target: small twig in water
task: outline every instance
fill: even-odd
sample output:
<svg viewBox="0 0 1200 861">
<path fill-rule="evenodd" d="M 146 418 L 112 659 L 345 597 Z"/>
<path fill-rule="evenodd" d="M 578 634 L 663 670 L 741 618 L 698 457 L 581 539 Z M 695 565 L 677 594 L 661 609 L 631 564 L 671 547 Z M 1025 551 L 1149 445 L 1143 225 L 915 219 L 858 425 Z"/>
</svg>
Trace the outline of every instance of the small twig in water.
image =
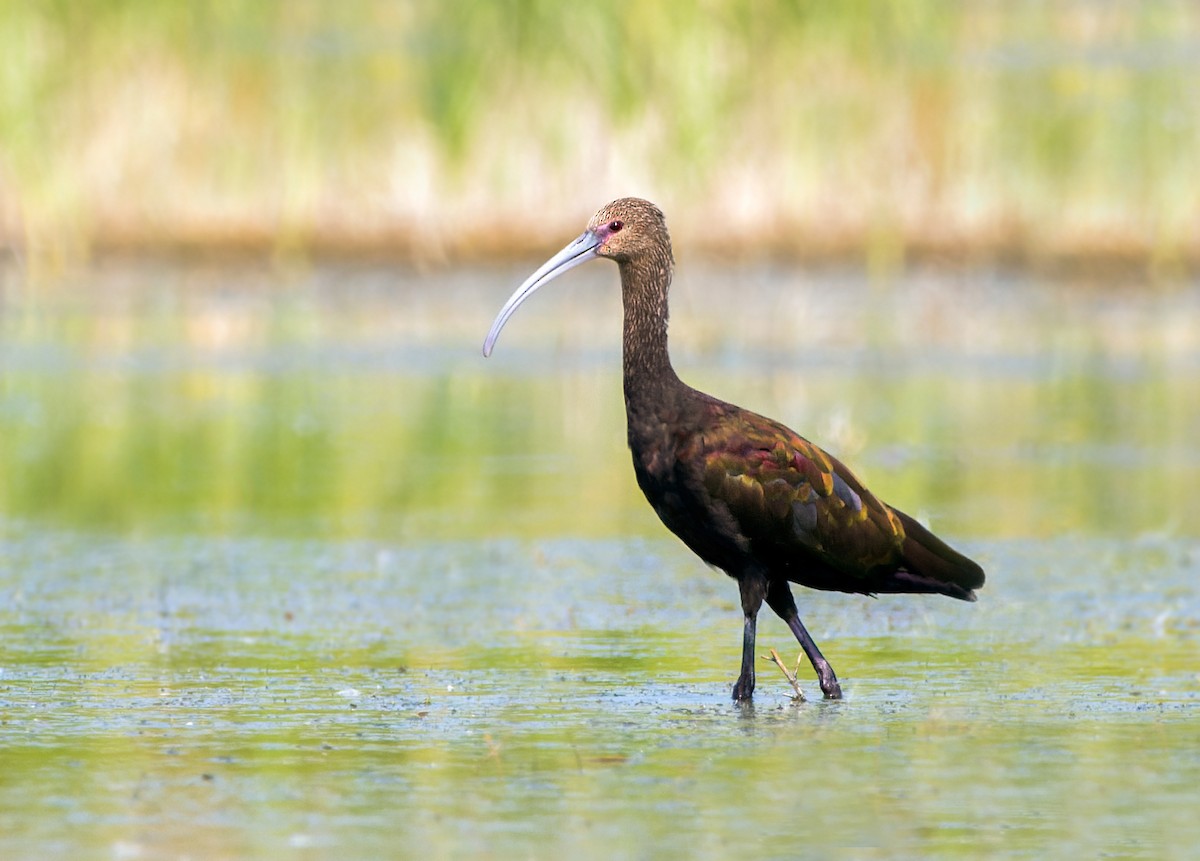
<svg viewBox="0 0 1200 861">
<path fill-rule="evenodd" d="M 782 672 L 795 691 L 795 700 L 804 703 L 806 699 L 798 682 L 796 675 L 786 667 L 775 649 L 773 647 L 770 651 L 770 657 Z"/>
</svg>

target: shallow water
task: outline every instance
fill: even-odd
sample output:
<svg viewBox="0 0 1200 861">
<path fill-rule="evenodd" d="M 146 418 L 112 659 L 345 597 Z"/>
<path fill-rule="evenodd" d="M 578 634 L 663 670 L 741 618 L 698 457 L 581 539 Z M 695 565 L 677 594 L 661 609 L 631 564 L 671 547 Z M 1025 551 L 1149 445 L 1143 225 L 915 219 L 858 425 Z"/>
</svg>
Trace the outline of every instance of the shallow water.
<svg viewBox="0 0 1200 861">
<path fill-rule="evenodd" d="M 667 536 L 638 495 L 623 446 L 615 274 L 585 267 L 522 309 L 487 363 L 477 355 L 483 331 L 524 270 L 417 274 L 364 270 L 285 272 L 121 265 L 35 286 L 6 275 L 0 353 L 0 853 L 5 857 L 724 857 L 742 850 L 760 857 L 1189 857 L 1200 842 L 1200 537 L 1194 488 L 1200 478 L 1200 301 L 1196 287 L 1070 285 L 983 274 L 916 274 L 884 287 L 849 272 L 794 272 L 762 265 L 679 276 L 672 327 L 676 364 L 689 382 L 783 419 L 850 461 L 878 494 L 922 517 L 986 566 L 990 580 L 974 606 L 936 597 L 797 594 L 804 619 L 843 680 L 844 701 L 824 703 L 807 668 L 799 675 L 810 701 L 797 704 L 778 670 L 764 660 L 753 708 L 727 702 L 741 647 L 736 588 Z M 782 622 L 763 616 L 759 651 L 798 652 Z"/>
</svg>

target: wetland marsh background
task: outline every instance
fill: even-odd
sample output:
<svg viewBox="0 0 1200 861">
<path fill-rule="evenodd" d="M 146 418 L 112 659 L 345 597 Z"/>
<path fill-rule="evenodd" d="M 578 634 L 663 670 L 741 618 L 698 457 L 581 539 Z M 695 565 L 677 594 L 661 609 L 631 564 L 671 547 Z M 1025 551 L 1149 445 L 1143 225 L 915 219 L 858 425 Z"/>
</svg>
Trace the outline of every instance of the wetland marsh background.
<svg viewBox="0 0 1200 861">
<path fill-rule="evenodd" d="M 6 858 L 795 858 L 1191 858 L 1200 840 L 1200 444 L 1196 16 L 1190 3 L 763 4 L 762 18 L 728 2 L 687 17 L 669 2 L 635 26 L 608 5 L 564 17 L 555 4 L 241 3 L 194 5 L 1 3 L 0 262 L 0 856 Z M 659 525 L 636 489 L 623 437 L 617 273 L 601 263 L 575 271 L 525 305 L 488 361 L 478 351 L 491 317 L 518 282 L 609 197 L 633 191 L 658 200 L 677 231 L 671 333 L 676 367 L 689 383 L 782 420 L 848 461 L 877 494 L 929 522 L 988 569 L 980 601 L 797 593 L 803 617 L 844 681 L 845 701 L 793 703 L 784 679 L 765 661 L 753 707 L 728 703 L 741 643 L 735 584 L 703 566 Z M 786 627 L 764 615 L 759 650 L 797 654 Z"/>
</svg>

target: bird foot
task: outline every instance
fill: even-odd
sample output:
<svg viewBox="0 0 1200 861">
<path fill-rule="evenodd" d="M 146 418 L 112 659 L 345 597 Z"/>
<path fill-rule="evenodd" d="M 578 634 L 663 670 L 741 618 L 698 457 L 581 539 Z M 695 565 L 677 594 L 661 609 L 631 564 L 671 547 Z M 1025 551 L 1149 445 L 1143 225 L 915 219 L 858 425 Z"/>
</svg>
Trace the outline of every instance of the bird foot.
<svg viewBox="0 0 1200 861">
<path fill-rule="evenodd" d="M 755 685 L 755 678 L 752 674 L 748 676 L 744 675 L 739 677 L 732 690 L 732 699 L 736 702 L 751 701 Z"/>
<path fill-rule="evenodd" d="M 819 684 L 826 699 L 831 699 L 836 700 L 842 698 L 842 693 L 840 685 L 836 677 L 831 676 L 828 678 L 820 678 Z"/>
</svg>

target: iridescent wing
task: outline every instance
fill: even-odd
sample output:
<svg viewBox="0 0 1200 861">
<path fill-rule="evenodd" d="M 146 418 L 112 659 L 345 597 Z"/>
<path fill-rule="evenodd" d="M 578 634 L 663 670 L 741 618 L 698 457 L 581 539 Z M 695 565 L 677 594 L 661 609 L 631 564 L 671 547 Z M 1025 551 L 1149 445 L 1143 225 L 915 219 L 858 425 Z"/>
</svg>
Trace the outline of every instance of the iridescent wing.
<svg viewBox="0 0 1200 861">
<path fill-rule="evenodd" d="M 704 485 L 711 498 L 722 503 L 754 547 L 811 556 L 849 574 L 867 572 L 900 563 L 905 530 L 895 512 L 866 489 L 845 465 L 782 424 L 725 403 L 710 407 L 717 413 L 698 441 L 704 469 Z"/>
</svg>

